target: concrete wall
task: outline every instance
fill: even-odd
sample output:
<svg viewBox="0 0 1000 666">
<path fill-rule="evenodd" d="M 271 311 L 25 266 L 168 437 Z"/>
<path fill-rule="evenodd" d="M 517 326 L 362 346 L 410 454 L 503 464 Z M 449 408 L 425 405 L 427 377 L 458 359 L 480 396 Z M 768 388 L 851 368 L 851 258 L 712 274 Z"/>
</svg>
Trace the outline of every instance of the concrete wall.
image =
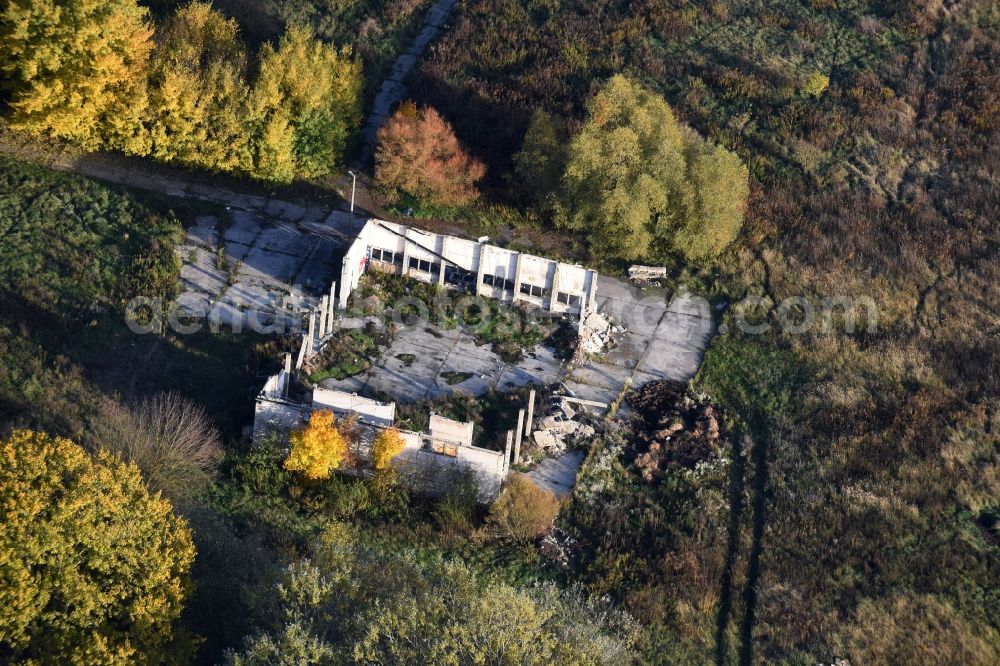
<svg viewBox="0 0 1000 666">
<path fill-rule="evenodd" d="M 346 251 L 343 261 L 341 275 L 338 285 L 338 299 L 340 309 L 346 308 L 349 296 L 358 286 L 360 278 L 364 273 L 368 260 L 371 231 L 373 227 L 372 221 L 370 219 L 362 228 L 355 239 Z"/>
<path fill-rule="evenodd" d="M 356 288 L 360 272 L 354 272 L 357 265 L 363 265 L 357 247 L 364 243 L 373 267 L 429 282 L 447 284 L 449 276 L 455 281 L 464 279 L 465 285 L 480 295 L 508 302 L 518 301 L 559 313 L 579 314 L 595 298 L 598 272 L 587 268 L 456 237 L 427 232 L 396 223 L 372 219 L 368 221 L 349 251 L 350 271 L 347 258 L 341 283 Z M 346 305 L 346 295 L 341 295 L 341 302 Z M 528 292 L 522 292 L 522 284 Z"/>
<path fill-rule="evenodd" d="M 270 434 L 276 434 L 283 437 L 291 430 L 301 426 L 306 420 L 311 411 L 308 406 L 278 398 L 269 398 L 262 394 L 256 399 L 253 432 L 253 440 L 254 444 L 261 444 Z"/>
<path fill-rule="evenodd" d="M 395 403 L 384 403 L 342 391 L 317 388 L 313 390 L 312 403 L 312 410 L 328 409 L 339 415 L 344 414 L 356 414 L 361 422 L 390 427 L 394 421 Z"/>
<path fill-rule="evenodd" d="M 435 494 L 446 493 L 459 473 L 470 472 L 476 477 L 480 501 L 489 502 L 497 496 L 502 482 L 509 470 L 509 452 L 498 452 L 472 446 L 473 423 L 459 422 L 432 413 L 428 433 L 400 431 L 405 447 L 393 463 L 401 473 L 400 478 L 415 490 Z M 329 409 L 339 415 L 358 414 L 359 441 L 352 452 L 357 459 L 368 461 L 373 441 L 378 432 L 393 425 L 395 403 L 384 403 L 339 391 L 316 389 L 309 404 L 291 402 L 281 396 L 287 379 L 283 371 L 268 379 L 256 401 L 253 437 L 254 444 L 261 444 L 271 433 L 285 437 L 289 431 L 304 424 L 314 409 Z"/>
</svg>

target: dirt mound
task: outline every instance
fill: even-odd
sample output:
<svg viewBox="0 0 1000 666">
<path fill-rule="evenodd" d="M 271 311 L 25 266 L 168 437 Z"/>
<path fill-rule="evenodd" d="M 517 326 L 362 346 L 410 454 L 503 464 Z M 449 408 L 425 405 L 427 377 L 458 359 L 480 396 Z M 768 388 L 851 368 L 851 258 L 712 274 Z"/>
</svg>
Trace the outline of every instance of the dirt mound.
<svg viewBox="0 0 1000 666">
<path fill-rule="evenodd" d="M 721 430 L 718 409 L 690 394 L 683 383 L 667 380 L 649 383 L 626 394 L 626 400 L 634 411 L 631 418 L 631 444 L 635 453 L 634 464 L 646 481 L 650 482 L 660 477 L 668 468 L 693 468 L 700 462 L 715 457 Z"/>
</svg>

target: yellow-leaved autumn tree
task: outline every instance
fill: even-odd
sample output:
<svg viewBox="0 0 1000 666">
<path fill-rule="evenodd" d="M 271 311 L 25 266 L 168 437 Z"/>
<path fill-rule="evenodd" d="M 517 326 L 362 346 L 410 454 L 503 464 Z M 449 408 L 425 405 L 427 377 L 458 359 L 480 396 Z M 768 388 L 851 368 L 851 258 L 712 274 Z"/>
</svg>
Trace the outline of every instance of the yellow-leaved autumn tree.
<svg viewBox="0 0 1000 666">
<path fill-rule="evenodd" d="M 293 430 L 290 436 L 290 453 L 284 464 L 285 469 L 302 473 L 307 479 L 320 480 L 329 478 L 334 470 L 341 464 L 348 455 L 348 438 L 337 428 L 333 413 L 328 410 L 319 410 L 312 413 L 309 422 L 305 427 Z"/>
<path fill-rule="evenodd" d="M 289 182 L 296 177 L 313 177 L 329 173 L 343 155 L 349 136 L 361 120 L 361 61 L 352 56 L 349 48 L 337 49 L 316 39 L 311 28 L 292 25 L 281 39 L 277 50 L 267 43 L 262 47 L 259 58 L 259 73 L 250 93 L 248 118 L 253 150 L 251 173 L 254 177 L 277 182 Z"/>
<path fill-rule="evenodd" d="M 160 30 L 152 61 L 148 122 L 154 157 L 166 161 L 175 161 L 214 170 L 234 171 L 246 166 L 249 159 L 248 138 L 244 124 L 249 91 L 245 82 L 246 56 L 236 21 L 227 18 L 207 3 L 193 2 L 179 8 Z"/>
<path fill-rule="evenodd" d="M 153 30 L 148 20 L 148 12 L 134 0 L 8 0 L 0 10 L 0 72 L 10 99 L 9 121 L 13 127 L 73 141 L 88 149 L 111 145 L 131 152 L 142 153 L 146 150 L 141 121 L 146 98 L 146 79 Z"/>
<path fill-rule="evenodd" d="M 375 437 L 373 443 L 370 456 L 372 464 L 375 470 L 384 470 L 388 468 L 392 460 L 403 450 L 405 443 L 397 428 L 392 428 L 381 430 Z"/>
<path fill-rule="evenodd" d="M 188 590 L 188 573 L 195 554 L 190 530 L 165 499 L 149 494 L 136 467 L 104 453 L 93 458 L 73 442 L 35 431 L 19 430 L 0 442 L 0 575 L 0 652 L 7 663 L 129 664 L 186 660 L 194 643 L 172 630 Z"/>
</svg>

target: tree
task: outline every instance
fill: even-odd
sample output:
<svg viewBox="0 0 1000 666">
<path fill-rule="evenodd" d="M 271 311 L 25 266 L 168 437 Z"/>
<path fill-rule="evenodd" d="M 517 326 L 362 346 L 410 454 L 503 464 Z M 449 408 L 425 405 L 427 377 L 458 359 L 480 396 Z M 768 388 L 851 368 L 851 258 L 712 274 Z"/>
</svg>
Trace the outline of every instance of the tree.
<svg viewBox="0 0 1000 666">
<path fill-rule="evenodd" d="M 235 20 L 227 19 L 207 3 L 193 2 L 179 8 L 161 29 L 152 60 L 149 117 L 148 121 L 154 157 L 166 161 L 175 161 L 216 170 L 233 171 L 246 166 L 249 158 L 249 145 L 244 125 L 248 92 L 245 82 L 246 55 Z"/>
<path fill-rule="evenodd" d="M 388 469 L 391 462 L 404 448 L 405 443 L 397 428 L 387 428 L 379 432 L 374 439 L 370 456 L 374 469 L 380 471 Z"/>
<path fill-rule="evenodd" d="M 402 105 L 379 132 L 375 157 L 377 182 L 384 188 L 413 196 L 424 202 L 445 206 L 465 205 L 479 196 L 475 186 L 485 175 L 486 169 L 482 163 L 468 155 L 459 143 L 451 126 L 433 108 L 425 107 L 418 110 L 411 102 Z"/>
<path fill-rule="evenodd" d="M 195 554 L 189 529 L 181 518 L 174 515 L 168 502 L 148 493 L 136 467 L 101 452 L 93 460 L 82 448 L 68 440 L 20 429 L 0 444 L 0 564 L 0 654 L 12 662 L 55 663 L 125 663 L 161 662 L 173 656 L 182 660 L 191 643 L 172 635 L 171 626 L 180 614 L 188 590 L 187 575 Z"/>
<path fill-rule="evenodd" d="M 663 98 L 620 75 L 613 77 L 588 105 L 589 117 L 582 130 L 571 140 L 555 218 L 558 225 L 587 234 L 594 255 L 629 260 L 658 258 L 674 248 L 685 253 L 688 259 L 702 259 L 720 251 L 732 240 L 741 226 L 747 191 L 746 172 L 735 155 L 716 147 L 703 145 L 703 141 L 680 124 Z"/>
<path fill-rule="evenodd" d="M 301 472 L 307 479 L 320 480 L 329 478 L 331 474 L 348 456 L 348 440 L 336 426 L 333 413 L 328 410 L 320 410 L 312 413 L 308 424 L 302 428 L 293 430 L 290 436 L 290 453 L 284 464 L 285 468 L 291 471 Z"/>
<path fill-rule="evenodd" d="M 748 171 L 737 155 L 719 146 L 708 143 L 691 134 L 686 143 L 687 174 L 694 195 L 689 204 L 684 221 L 674 234 L 672 244 L 690 259 L 705 259 L 718 255 L 739 234 L 744 219 L 749 191 Z"/>
<path fill-rule="evenodd" d="M 94 149 L 106 143 L 134 152 L 145 152 L 140 120 L 145 102 L 146 75 L 153 31 L 149 23 L 147 10 L 132 0 L 9 0 L 0 11 L 0 67 L 10 99 L 10 124 L 17 128 L 73 141 L 88 149 Z"/>
<path fill-rule="evenodd" d="M 311 558 L 290 565 L 276 591 L 277 606 L 266 631 L 247 640 L 244 652 L 226 655 L 231 665 L 368 663 L 373 664 L 629 664 L 636 625 L 627 615 L 615 612 L 602 603 L 583 599 L 578 590 L 566 594 L 551 585 L 540 585 L 526 591 L 501 582 L 479 579 L 474 571 L 461 562 L 431 559 L 416 551 L 374 543 L 359 544 L 350 528 L 335 523 L 323 534 Z"/>
<path fill-rule="evenodd" d="M 552 204 L 547 200 L 557 193 L 566 162 L 566 148 L 565 129 L 549 114 L 539 109 L 534 112 L 523 140 L 521 150 L 514 155 L 515 188 L 521 192 L 527 201 L 536 206 L 547 207 Z"/>
<path fill-rule="evenodd" d="M 175 501 L 186 501 L 207 490 L 215 477 L 222 452 L 218 433 L 204 410 L 177 394 L 167 393 L 144 400 L 132 409 L 109 399 L 105 404 L 94 428 L 96 446 L 101 450 L 118 455 L 124 460 L 135 464 L 141 472 L 149 488 L 155 492 L 161 492 Z"/>
<path fill-rule="evenodd" d="M 530 541 L 543 535 L 551 528 L 559 510 L 559 501 L 552 492 L 538 487 L 529 477 L 519 474 L 513 474 L 507 479 L 498 498 L 491 507 L 487 520 L 487 525 L 490 532 L 499 537 L 519 541 Z"/>
<path fill-rule="evenodd" d="M 340 50 L 316 40 L 310 27 L 292 26 L 282 38 L 277 49 L 266 43 L 260 53 L 260 70 L 251 92 L 249 103 L 249 120 L 252 136 L 253 157 L 252 174 L 258 178 L 288 183 L 296 177 L 314 177 L 327 174 L 342 157 L 351 133 L 361 123 L 361 64 L 346 47 Z"/>
</svg>

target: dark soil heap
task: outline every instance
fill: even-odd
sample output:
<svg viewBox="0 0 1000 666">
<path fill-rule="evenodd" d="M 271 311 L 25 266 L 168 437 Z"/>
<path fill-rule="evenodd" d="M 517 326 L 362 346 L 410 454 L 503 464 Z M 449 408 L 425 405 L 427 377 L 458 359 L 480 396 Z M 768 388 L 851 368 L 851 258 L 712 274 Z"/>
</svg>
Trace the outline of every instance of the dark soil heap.
<svg viewBox="0 0 1000 666">
<path fill-rule="evenodd" d="M 647 483 L 657 479 L 668 469 L 684 468 L 693 469 L 698 463 L 716 456 L 719 447 L 720 429 L 718 409 L 690 394 L 684 383 L 668 380 L 651 382 L 627 394 L 625 399 L 634 411 L 630 418 L 631 444 L 635 454 L 634 464 Z"/>
</svg>

